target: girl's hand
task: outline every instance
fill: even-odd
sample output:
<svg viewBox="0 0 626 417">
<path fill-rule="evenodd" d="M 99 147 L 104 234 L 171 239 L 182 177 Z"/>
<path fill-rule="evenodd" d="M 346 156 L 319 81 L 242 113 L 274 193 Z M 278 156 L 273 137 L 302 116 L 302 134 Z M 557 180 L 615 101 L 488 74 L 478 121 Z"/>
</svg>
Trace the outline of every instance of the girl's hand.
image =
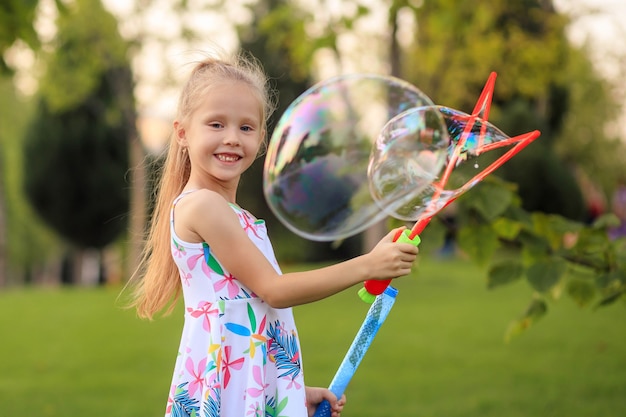
<svg viewBox="0 0 626 417">
<path fill-rule="evenodd" d="M 325 388 L 315 387 L 309 387 L 305 387 L 306 403 L 309 417 L 313 417 L 318 406 L 323 400 L 327 400 L 330 403 L 332 412 L 331 417 L 339 417 L 346 402 L 346 398 L 343 394 L 341 399 L 337 400 L 336 396 L 329 390 Z"/>
<path fill-rule="evenodd" d="M 383 280 L 395 278 L 409 274 L 419 251 L 418 247 L 408 243 L 394 242 L 393 239 L 395 235 L 407 227 L 401 227 L 392 230 L 384 237 L 377 244 L 367 255 L 371 263 L 371 279 Z"/>
</svg>

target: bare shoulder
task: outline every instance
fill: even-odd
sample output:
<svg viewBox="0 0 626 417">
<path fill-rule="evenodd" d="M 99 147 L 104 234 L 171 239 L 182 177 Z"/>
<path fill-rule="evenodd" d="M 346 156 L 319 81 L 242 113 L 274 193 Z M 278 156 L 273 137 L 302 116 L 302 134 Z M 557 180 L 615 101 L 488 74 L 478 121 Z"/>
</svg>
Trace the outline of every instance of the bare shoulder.
<svg viewBox="0 0 626 417">
<path fill-rule="evenodd" d="M 185 240 L 192 242 L 206 242 L 211 239 L 207 235 L 207 231 L 240 226 L 236 215 L 229 205 L 225 198 L 213 191 L 206 189 L 202 189 L 193 192 L 187 195 L 178 202 L 175 211 L 175 223 L 176 233 Z"/>
<path fill-rule="evenodd" d="M 214 191 L 207 189 L 199 189 L 186 195 L 179 201 L 178 206 L 186 208 L 184 209 L 194 210 L 214 206 L 218 207 L 221 205 L 227 206 L 228 204 L 224 197 Z"/>
</svg>

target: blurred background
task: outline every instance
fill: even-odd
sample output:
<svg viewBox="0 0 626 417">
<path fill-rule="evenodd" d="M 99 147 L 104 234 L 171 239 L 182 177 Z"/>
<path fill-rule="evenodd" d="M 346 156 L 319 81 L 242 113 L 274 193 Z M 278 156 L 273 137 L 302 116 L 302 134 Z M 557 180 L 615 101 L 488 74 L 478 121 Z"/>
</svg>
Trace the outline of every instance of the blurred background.
<svg viewBox="0 0 626 417">
<path fill-rule="evenodd" d="M 396 76 L 417 86 L 435 102 L 470 113 L 490 72 L 498 73 L 490 121 L 511 136 L 538 129 L 542 136 L 429 224 L 423 239 L 418 279 L 398 283 L 407 294 L 379 338 L 395 343 L 375 345 L 351 388 L 351 415 L 543 416 L 622 416 L 626 411 L 622 393 L 626 387 L 622 301 L 626 292 L 626 152 L 626 3 L 621 0 L 354 0 L 0 0 L 0 335 L 0 415 L 21 415 L 28 409 L 42 416 L 104 415 L 111 416 L 161 415 L 179 335 L 181 315 L 155 323 L 142 323 L 120 307 L 117 297 L 137 265 L 150 216 L 158 170 L 170 131 L 179 88 L 193 61 L 214 49 L 249 51 L 262 62 L 279 94 L 279 108 L 270 122 L 272 127 L 289 104 L 315 82 L 340 74 L 367 72 Z M 342 242 L 310 242 L 288 231 L 269 210 L 262 193 L 263 157 L 241 180 L 239 203 L 267 222 L 280 263 L 288 270 L 346 258 L 364 252 L 393 222 L 385 222 Z M 307 356 L 309 384 L 327 385 L 367 308 L 351 293 L 296 310 Z M 563 296 L 570 299 L 529 337 L 505 348 L 500 336 L 507 322 L 506 341 L 545 315 L 549 305 Z M 593 314 L 580 314 L 579 307 L 608 307 Z M 501 287 L 498 297 L 483 290 Z"/>
<path fill-rule="evenodd" d="M 154 176 L 169 133 L 180 83 L 190 69 L 188 63 L 214 48 L 250 51 L 261 60 L 279 92 L 280 109 L 275 113 L 273 123 L 291 101 L 318 80 L 353 71 L 395 75 L 416 85 L 437 103 L 469 112 L 491 70 L 498 72 L 491 121 L 511 136 L 538 128 L 543 133 L 539 140 L 496 173 L 517 185 L 524 210 L 558 214 L 575 221 L 587 221 L 612 210 L 616 191 L 625 182 L 623 151 L 626 127 L 624 115 L 626 58 L 624 4 L 616 0 L 594 1 L 492 0 L 473 4 L 450 1 L 331 1 L 305 2 L 274 0 L 241 1 L 2 0 L 0 42 L 2 55 L 0 147 L 0 285 L 75 283 L 90 285 L 125 282 L 136 266 L 150 212 Z M 336 245 L 307 242 L 287 232 L 267 208 L 262 193 L 262 157 L 243 181 L 240 197 L 244 205 L 270 223 L 283 262 L 311 261 L 350 256 L 368 245 L 367 234 Z"/>
</svg>

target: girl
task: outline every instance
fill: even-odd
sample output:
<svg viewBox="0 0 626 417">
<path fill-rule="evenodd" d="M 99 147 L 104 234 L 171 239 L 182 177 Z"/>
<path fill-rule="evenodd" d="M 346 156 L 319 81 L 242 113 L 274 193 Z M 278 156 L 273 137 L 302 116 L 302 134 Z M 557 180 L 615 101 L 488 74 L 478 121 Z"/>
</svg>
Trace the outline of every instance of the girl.
<svg viewBox="0 0 626 417">
<path fill-rule="evenodd" d="M 369 253 L 335 265 L 316 270 L 281 275 L 264 223 L 236 204 L 237 188 L 241 175 L 257 157 L 266 137 L 266 122 L 272 110 L 266 77 L 256 61 L 238 57 L 232 60 L 208 58 L 197 64 L 182 91 L 159 190 L 157 203 L 145 252 L 138 274 L 142 276 L 134 292 L 133 304 L 141 317 L 149 318 L 165 307 L 170 311 L 182 289 L 185 308 L 185 321 L 165 416 L 219 416 L 223 417 L 268 416 L 310 417 L 324 398 L 330 402 L 335 417 L 342 411 L 346 398 L 337 399 L 328 389 L 304 387 L 299 340 L 290 307 L 322 299 L 368 279 L 389 279 L 409 274 L 418 249 L 410 244 L 392 243 L 393 230 Z"/>
</svg>

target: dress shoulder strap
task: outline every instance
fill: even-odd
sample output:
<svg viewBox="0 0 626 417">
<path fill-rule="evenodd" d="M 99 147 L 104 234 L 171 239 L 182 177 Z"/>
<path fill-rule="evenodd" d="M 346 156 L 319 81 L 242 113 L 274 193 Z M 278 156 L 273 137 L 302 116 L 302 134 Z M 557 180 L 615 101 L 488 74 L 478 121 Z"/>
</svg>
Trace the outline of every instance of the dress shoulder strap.
<svg viewBox="0 0 626 417">
<path fill-rule="evenodd" d="M 170 221 L 172 228 L 174 224 L 174 210 L 177 203 L 185 196 L 197 190 L 187 190 L 189 191 L 185 191 L 180 194 L 173 200 L 170 211 Z"/>
</svg>

